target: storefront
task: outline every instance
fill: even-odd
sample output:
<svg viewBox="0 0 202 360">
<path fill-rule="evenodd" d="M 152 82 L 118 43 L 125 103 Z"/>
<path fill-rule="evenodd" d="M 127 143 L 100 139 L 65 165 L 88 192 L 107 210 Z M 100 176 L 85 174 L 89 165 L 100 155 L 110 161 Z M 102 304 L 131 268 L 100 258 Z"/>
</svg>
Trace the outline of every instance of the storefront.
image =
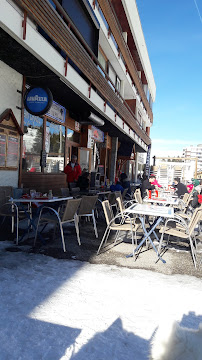
<svg viewBox="0 0 202 360">
<path fill-rule="evenodd" d="M 80 124 L 69 116 L 69 112 L 62 106 L 54 101 L 53 102 L 51 108 L 44 116 L 34 116 L 24 109 L 24 131 L 20 170 L 20 186 L 37 188 L 39 190 L 45 191 L 46 186 L 55 190 L 60 188 L 66 186 L 66 176 L 63 172 L 65 164 L 69 162 L 72 154 L 76 154 L 79 159 L 79 149 L 81 145 L 81 129 Z"/>
<path fill-rule="evenodd" d="M 81 125 L 78 121 L 74 120 L 70 115 L 69 111 L 59 104 L 54 101 L 49 111 L 44 116 L 36 116 L 31 114 L 24 108 L 24 131 L 20 169 L 20 186 L 27 188 L 33 187 L 40 191 L 46 191 L 47 187 L 58 192 L 60 188 L 66 186 L 66 175 L 63 173 L 64 167 L 70 160 L 72 155 L 76 155 L 81 168 L 89 171 L 100 173 L 100 181 L 104 182 L 106 178 L 109 178 L 111 139 L 109 136 L 99 129 L 92 125 Z"/>
</svg>

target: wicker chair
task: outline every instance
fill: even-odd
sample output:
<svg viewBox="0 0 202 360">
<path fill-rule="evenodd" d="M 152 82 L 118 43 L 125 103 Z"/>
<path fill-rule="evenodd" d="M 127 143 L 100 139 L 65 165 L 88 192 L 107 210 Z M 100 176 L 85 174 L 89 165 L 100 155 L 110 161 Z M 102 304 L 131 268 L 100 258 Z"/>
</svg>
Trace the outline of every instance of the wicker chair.
<svg viewBox="0 0 202 360">
<path fill-rule="evenodd" d="M 111 230 L 115 230 L 116 231 L 116 235 L 114 243 L 115 245 L 117 241 L 120 231 L 131 231 L 133 250 L 133 256 L 134 254 L 134 249 L 135 251 L 134 242 L 134 231 L 135 233 L 135 240 L 136 238 L 136 233 L 138 226 L 137 224 L 132 223 L 132 221 L 129 216 L 121 214 L 117 214 L 114 218 L 112 209 L 108 200 L 106 200 L 102 202 L 102 204 L 103 208 L 107 225 L 106 229 L 104 234 L 97 252 L 97 256 L 98 255 L 103 244 L 104 242 L 106 245 Z M 125 223 L 125 219 L 129 219 L 129 223 Z M 117 220 L 119 220 L 119 223 L 116 223 Z"/>
<path fill-rule="evenodd" d="M 97 194 L 96 196 L 82 196 L 80 206 L 78 212 L 78 217 L 92 217 L 93 221 L 95 234 L 96 238 L 98 238 L 98 234 L 96 224 L 94 212 L 95 206 L 98 198 Z"/>
<path fill-rule="evenodd" d="M 187 221 L 180 216 L 175 214 L 175 218 L 173 219 L 169 219 L 166 221 L 164 226 L 160 228 L 160 233 L 162 233 L 159 245 L 158 252 L 160 253 L 164 236 L 166 233 L 168 236 L 168 240 L 169 242 L 170 235 L 179 239 L 189 240 L 194 265 L 196 268 L 196 257 L 197 245 L 195 236 L 194 232 L 197 225 L 202 219 L 202 206 L 198 207 L 200 208 L 195 209 L 194 213 L 189 221 Z M 173 222 L 175 222 L 177 227 L 173 227 Z M 172 226 L 168 225 L 171 220 L 172 222 Z"/>
<path fill-rule="evenodd" d="M 79 233 L 78 218 L 77 212 L 81 202 L 81 199 L 71 199 L 67 201 L 66 206 L 64 209 L 64 211 L 58 212 L 54 209 L 50 207 L 43 207 L 40 212 L 34 242 L 34 246 L 35 246 L 37 238 L 38 230 L 40 224 L 45 224 L 45 226 L 49 223 L 54 223 L 56 229 L 56 225 L 59 224 L 60 228 L 62 243 L 64 252 L 66 252 L 63 229 L 63 225 L 67 223 L 74 222 L 76 230 L 78 243 L 81 245 Z M 46 212 L 43 211 L 45 210 Z"/>
</svg>

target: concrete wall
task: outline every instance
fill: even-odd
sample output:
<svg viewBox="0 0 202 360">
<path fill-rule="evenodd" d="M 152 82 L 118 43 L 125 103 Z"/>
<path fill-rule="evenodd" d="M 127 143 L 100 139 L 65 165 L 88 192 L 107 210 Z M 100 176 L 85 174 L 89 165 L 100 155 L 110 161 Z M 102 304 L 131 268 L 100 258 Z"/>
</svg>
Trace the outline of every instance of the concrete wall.
<svg viewBox="0 0 202 360">
<path fill-rule="evenodd" d="M 21 110 L 17 109 L 16 106 L 21 107 L 21 94 L 16 91 L 18 90 L 22 91 L 22 83 L 23 79 L 22 75 L 18 73 L 7 65 L 4 62 L 0 61 L 0 114 L 2 114 L 7 108 L 11 108 L 16 118 L 21 126 Z M 18 187 L 18 170 L 0 170 L 0 186 L 11 186 Z"/>
</svg>

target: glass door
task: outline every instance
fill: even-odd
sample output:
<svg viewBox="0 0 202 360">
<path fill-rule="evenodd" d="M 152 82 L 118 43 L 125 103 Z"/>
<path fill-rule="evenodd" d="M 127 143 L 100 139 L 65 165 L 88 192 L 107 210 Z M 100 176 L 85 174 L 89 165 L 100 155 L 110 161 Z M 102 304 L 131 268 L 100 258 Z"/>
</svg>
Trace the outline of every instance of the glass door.
<svg viewBox="0 0 202 360">
<path fill-rule="evenodd" d="M 90 162 L 91 164 L 91 150 L 87 148 L 85 148 L 81 147 L 83 148 L 78 148 L 78 161 L 80 165 L 82 170 L 85 168 L 88 171 L 92 170 L 91 169 Z"/>
</svg>

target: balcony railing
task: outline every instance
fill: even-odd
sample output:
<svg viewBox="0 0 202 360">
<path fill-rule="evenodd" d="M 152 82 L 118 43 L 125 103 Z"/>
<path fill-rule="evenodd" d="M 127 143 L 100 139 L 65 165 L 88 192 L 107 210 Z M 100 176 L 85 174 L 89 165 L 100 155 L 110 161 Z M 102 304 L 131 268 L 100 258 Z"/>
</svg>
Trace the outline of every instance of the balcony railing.
<svg viewBox="0 0 202 360">
<path fill-rule="evenodd" d="M 117 90 L 115 91 L 111 88 L 112 82 L 83 38 L 71 21 L 67 14 L 57 0 L 52 0 L 55 4 L 57 8 L 57 12 L 47 0 L 15 0 L 18 5 L 36 22 L 60 48 L 66 54 L 67 58 L 71 59 L 76 66 L 80 69 L 91 85 L 93 85 L 102 95 L 107 103 L 108 102 L 113 106 L 115 110 L 124 120 L 147 145 L 149 145 L 151 141 L 145 131 L 141 130 L 134 114 L 120 94 Z M 98 68 L 99 65 L 106 77 L 103 76 Z M 111 83 L 109 86 L 108 81 Z"/>
<path fill-rule="evenodd" d="M 143 88 L 143 86 L 138 74 L 137 68 L 130 51 L 128 46 L 125 41 L 123 37 L 122 30 L 110 0 L 98 0 L 99 6 L 101 7 L 103 14 L 107 20 L 110 29 L 113 34 L 126 63 L 127 69 L 130 74 L 138 89 L 138 91 L 144 103 L 144 105 L 148 113 L 151 120 L 153 121 L 153 114 Z"/>
</svg>

